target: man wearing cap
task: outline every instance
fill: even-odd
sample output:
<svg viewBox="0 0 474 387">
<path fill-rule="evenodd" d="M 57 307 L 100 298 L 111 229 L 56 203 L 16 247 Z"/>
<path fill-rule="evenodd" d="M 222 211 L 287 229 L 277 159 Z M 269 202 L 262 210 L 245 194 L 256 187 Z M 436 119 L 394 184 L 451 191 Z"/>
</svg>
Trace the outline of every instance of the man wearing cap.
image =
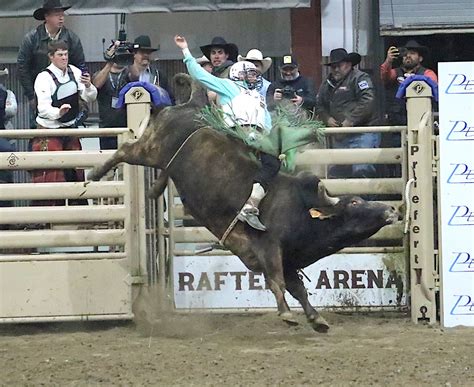
<svg viewBox="0 0 474 387">
<path fill-rule="evenodd" d="M 212 75 L 217 76 L 220 78 L 228 78 L 230 66 L 237 61 L 238 47 L 233 43 L 227 43 L 223 37 L 218 36 L 213 38 L 210 44 L 202 46 L 200 48 L 204 56 L 210 59 L 212 66 L 213 66 Z"/>
<path fill-rule="evenodd" d="M 343 48 L 338 48 L 330 51 L 329 62 L 325 65 L 330 66 L 330 74 L 322 84 L 317 96 L 316 111 L 319 118 L 329 127 L 344 127 L 377 125 L 378 121 L 375 100 L 375 89 L 369 75 L 353 67 L 360 63 L 361 57 L 357 52 L 349 53 Z M 362 134 L 335 135 L 331 140 L 331 147 L 336 148 L 377 148 L 380 144 L 380 133 L 364 133 Z M 370 164 L 357 164 L 347 166 L 343 165 L 331 166 L 329 170 L 330 177 L 374 177 L 376 173 L 375 166 Z"/>
<path fill-rule="evenodd" d="M 257 49 L 252 49 L 248 51 L 247 56 L 238 55 L 238 61 L 247 61 L 252 63 L 256 66 L 257 70 L 261 76 L 256 87 L 260 94 L 266 99 L 266 95 L 271 82 L 264 78 L 263 75 L 270 67 L 272 63 L 272 59 L 269 57 L 264 58 L 262 52 Z"/>
<path fill-rule="evenodd" d="M 159 68 L 157 60 L 151 60 L 152 53 L 158 51 L 160 48 L 153 48 L 151 44 L 151 40 L 149 36 L 145 35 L 139 35 L 134 41 L 134 47 L 135 51 L 134 56 L 134 63 L 129 67 L 130 73 L 130 80 L 150 83 L 158 87 L 161 92 L 166 92 L 171 98 L 167 77 L 163 74 Z"/>
<path fill-rule="evenodd" d="M 17 60 L 18 66 L 19 79 L 22 85 L 24 92 L 30 103 L 31 109 L 32 127 L 35 127 L 34 121 L 36 105 L 34 87 L 34 82 L 38 74 L 46 68 L 49 64 L 47 52 L 48 43 L 53 40 L 61 40 L 66 42 L 68 46 L 69 58 L 69 63 L 81 68 L 85 62 L 83 48 L 80 40 L 78 36 L 64 26 L 64 12 L 71 7 L 68 5 L 63 5 L 60 0 L 44 0 L 42 7 L 35 10 L 33 16 L 36 20 L 45 21 L 25 36 L 20 46 Z"/>
<path fill-rule="evenodd" d="M 409 77 L 415 75 L 423 75 L 438 83 L 437 75 L 433 71 L 422 66 L 422 62 L 428 51 L 427 47 L 420 45 L 416 40 L 410 40 L 400 49 L 393 46 L 389 47 L 385 61 L 380 65 L 380 75 L 386 89 L 386 116 L 387 120 L 390 125 L 407 125 L 406 105 L 404 101 L 395 98 L 396 93 L 400 84 L 404 82 Z M 402 62 L 399 68 L 393 68 L 394 61 L 401 56 Z M 399 134 L 397 143 L 399 143 Z"/>
<path fill-rule="evenodd" d="M 316 94 L 313 80 L 300 74 L 298 64 L 296 59 L 293 54 L 288 54 L 282 57 L 279 67 L 280 71 L 280 78 L 269 86 L 267 93 L 267 100 L 270 111 L 271 110 L 275 109 L 277 105 L 285 101 L 289 101 L 296 106 L 301 106 L 310 112 L 314 109 L 315 105 Z"/>
</svg>

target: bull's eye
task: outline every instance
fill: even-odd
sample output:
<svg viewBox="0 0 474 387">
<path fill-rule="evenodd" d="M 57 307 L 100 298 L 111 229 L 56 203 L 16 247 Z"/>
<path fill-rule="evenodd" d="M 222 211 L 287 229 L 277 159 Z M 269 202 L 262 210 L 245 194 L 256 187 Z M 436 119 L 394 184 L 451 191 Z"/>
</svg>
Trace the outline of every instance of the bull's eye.
<svg viewBox="0 0 474 387">
<path fill-rule="evenodd" d="M 359 202 L 358 201 L 354 199 L 354 200 L 351 201 L 351 205 L 355 205 L 354 206 L 359 204 Z"/>
</svg>

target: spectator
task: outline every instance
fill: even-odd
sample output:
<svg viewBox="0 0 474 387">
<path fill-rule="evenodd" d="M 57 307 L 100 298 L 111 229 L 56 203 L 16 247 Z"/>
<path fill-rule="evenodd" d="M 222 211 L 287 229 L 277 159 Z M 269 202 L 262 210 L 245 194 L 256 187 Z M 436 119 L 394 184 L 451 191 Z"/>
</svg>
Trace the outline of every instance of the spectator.
<svg viewBox="0 0 474 387">
<path fill-rule="evenodd" d="M 414 40 L 409 40 L 404 47 L 398 48 L 393 46 L 389 47 L 385 61 L 380 65 L 380 75 L 386 89 L 386 118 L 389 125 L 407 125 L 406 102 L 395 98 L 396 93 L 400 84 L 404 82 L 408 77 L 415 75 L 424 75 L 430 78 L 437 83 L 438 80 L 436 75 L 433 71 L 422 66 L 422 63 L 428 51 L 427 47 L 421 45 Z M 401 57 L 401 66 L 393 68 L 394 61 Z M 398 143 L 400 137 L 398 134 Z"/>
<path fill-rule="evenodd" d="M 263 58 L 262 52 L 257 49 L 250 49 L 245 57 L 238 55 L 238 61 L 247 61 L 252 63 L 256 66 L 257 70 L 261 76 L 261 80 L 256 88 L 262 96 L 266 99 L 267 91 L 271 83 L 271 82 L 264 78 L 263 79 L 263 74 L 269 69 L 272 63 L 272 59 L 269 57 Z"/>
<path fill-rule="evenodd" d="M 95 86 L 91 84 L 90 74 L 81 72 L 77 67 L 68 64 L 68 46 L 63 40 L 49 42 L 48 47 L 48 53 L 51 63 L 46 69 L 37 76 L 34 87 L 38 104 L 38 115 L 36 120 L 38 128 L 76 128 L 79 112 L 79 97 L 86 102 L 92 102 L 96 99 L 97 93 Z M 47 138 L 33 138 L 32 147 L 33 151 L 81 150 L 80 138 L 74 137 L 51 137 Z M 34 170 L 33 175 L 33 182 L 51 182 L 84 181 L 84 170 L 70 170 Z M 60 205 L 62 201 L 54 201 L 47 204 Z M 84 204 L 83 200 L 77 204 Z"/>
<path fill-rule="evenodd" d="M 320 119 L 329 127 L 339 127 L 368 126 L 377 124 L 377 115 L 375 103 L 375 93 L 373 84 L 368 74 L 353 67 L 359 63 L 362 57 L 357 53 L 349 53 L 343 48 L 338 48 L 331 51 L 328 65 L 331 69 L 329 76 L 322 84 L 317 97 L 316 112 Z M 334 135 L 330 144 L 334 148 L 377 148 L 380 144 L 380 133 L 365 133 L 364 134 Z M 376 177 L 376 169 L 374 165 L 368 164 L 359 164 L 355 165 L 341 165 L 329 167 L 329 176 L 342 178 L 353 177 Z"/>
<path fill-rule="evenodd" d="M 49 65 L 48 53 L 47 55 L 49 41 L 61 40 L 66 42 L 69 48 L 69 63 L 81 68 L 85 63 L 83 48 L 80 40 L 78 36 L 64 26 L 64 12 L 71 7 L 67 5 L 62 5 L 60 0 L 44 0 L 42 7 L 35 10 L 33 16 L 37 20 L 45 22 L 25 35 L 20 47 L 17 60 L 18 66 L 18 75 L 25 94 L 30 104 L 30 124 L 31 128 L 35 128 L 36 106 L 34 84 L 37 75 Z"/>
<path fill-rule="evenodd" d="M 225 39 L 218 36 L 213 38 L 210 44 L 199 47 L 204 55 L 205 56 L 210 59 L 212 66 L 213 66 L 212 75 L 216 76 L 220 78 L 228 78 L 229 74 L 230 66 L 237 61 L 238 48 L 235 44 L 231 43 L 227 43 Z"/>
<path fill-rule="evenodd" d="M 301 106 L 309 112 L 314 110 L 316 99 L 316 94 L 313 80 L 300 74 L 298 64 L 296 58 L 292 54 L 284 55 L 279 66 L 280 76 L 281 77 L 270 85 L 267 92 L 267 100 L 269 109 L 272 110 L 285 101 L 289 101 L 297 107 Z"/>
<path fill-rule="evenodd" d="M 10 120 L 17 114 L 17 102 L 15 94 L 11 90 L 7 89 L 3 82 L 3 77 L 9 74 L 7 67 L 3 70 L 0 70 L 0 129 L 13 129 L 13 126 Z"/>
<path fill-rule="evenodd" d="M 134 56 L 134 63 L 129 68 L 131 81 L 137 81 L 150 83 L 156 85 L 161 92 L 167 93 L 171 98 L 171 93 L 169 88 L 168 81 L 165 75 L 159 68 L 157 60 L 152 61 L 151 58 L 152 53 L 158 51 L 158 48 L 152 48 L 150 37 L 146 35 L 139 35 L 134 41 L 136 49 Z"/>
<path fill-rule="evenodd" d="M 0 70 L 0 131 L 7 128 L 12 125 L 9 121 L 17 112 L 17 104 L 15 94 L 6 88 L 2 81 L 4 76 L 8 75 L 8 69 L 5 68 L 4 70 Z M 0 152 L 15 152 L 15 147 L 7 138 L 0 137 Z M 13 172 L 9 170 L 0 170 L 0 184 L 13 182 Z M 0 207 L 4 207 L 13 205 L 11 201 L 0 201 Z"/>
<path fill-rule="evenodd" d="M 130 76 L 128 68 L 126 64 L 121 62 L 120 58 L 115 56 L 115 51 L 121 42 L 117 41 L 107 51 L 109 58 L 104 67 L 93 75 L 92 82 L 98 91 L 97 98 L 99 111 L 100 127 L 110 128 L 117 127 L 127 127 L 127 116 L 126 109 L 116 109 L 119 93 L 123 86 L 130 82 Z M 100 149 L 117 149 L 117 137 L 100 137 Z"/>
</svg>

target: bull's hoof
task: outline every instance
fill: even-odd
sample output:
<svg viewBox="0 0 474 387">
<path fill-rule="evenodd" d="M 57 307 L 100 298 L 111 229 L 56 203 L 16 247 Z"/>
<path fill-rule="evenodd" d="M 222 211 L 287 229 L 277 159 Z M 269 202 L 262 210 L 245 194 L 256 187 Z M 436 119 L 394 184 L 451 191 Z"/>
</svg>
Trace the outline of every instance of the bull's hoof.
<svg viewBox="0 0 474 387">
<path fill-rule="evenodd" d="M 309 319 L 310 323 L 312 324 L 312 328 L 316 331 L 320 333 L 327 333 L 330 327 L 326 320 L 322 317 L 321 316 L 317 316 Z"/>
<path fill-rule="evenodd" d="M 297 320 L 296 320 L 291 312 L 285 312 L 280 314 L 280 318 L 289 325 L 291 326 L 295 326 L 299 324 Z"/>
</svg>

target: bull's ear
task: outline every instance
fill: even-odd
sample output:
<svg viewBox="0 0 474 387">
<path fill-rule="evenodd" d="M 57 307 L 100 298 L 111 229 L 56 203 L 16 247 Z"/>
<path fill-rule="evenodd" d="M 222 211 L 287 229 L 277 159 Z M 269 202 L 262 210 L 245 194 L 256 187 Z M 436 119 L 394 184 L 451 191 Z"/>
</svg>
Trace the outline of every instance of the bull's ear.
<svg viewBox="0 0 474 387">
<path fill-rule="evenodd" d="M 330 209 L 326 208 L 310 208 L 308 211 L 311 218 L 315 219 L 324 220 L 328 219 L 335 216 L 336 214 L 335 212 L 331 212 Z"/>
</svg>

